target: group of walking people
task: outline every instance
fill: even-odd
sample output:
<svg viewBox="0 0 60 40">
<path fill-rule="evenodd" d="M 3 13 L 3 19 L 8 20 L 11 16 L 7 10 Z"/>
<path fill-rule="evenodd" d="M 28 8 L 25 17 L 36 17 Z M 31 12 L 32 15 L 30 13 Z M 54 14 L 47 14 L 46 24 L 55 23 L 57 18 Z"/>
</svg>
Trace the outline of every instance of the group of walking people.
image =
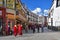
<svg viewBox="0 0 60 40">
<path fill-rule="evenodd" d="M 37 25 L 33 24 L 32 24 L 27 27 L 33 31 L 34 34 L 36 30 L 34 29 L 37 29 L 38 34 L 40 31 L 40 27 L 43 33 L 43 28 L 41 24 L 38 25 L 37 23 Z"/>
<path fill-rule="evenodd" d="M 14 27 L 12 28 L 12 30 L 10 29 L 10 27 L 8 27 L 8 31 L 7 34 L 9 34 L 10 35 L 10 33 L 13 34 L 14 36 L 17 36 L 18 35 L 22 36 L 23 33 L 23 29 L 25 30 L 26 33 L 28 33 L 29 30 L 32 30 L 34 34 L 36 32 L 36 28 L 38 33 L 40 32 L 40 28 L 41 28 L 42 32 L 45 31 L 43 30 L 44 27 L 42 27 L 42 25 L 39 25 L 38 24 L 36 25 L 36 24 L 26 25 L 26 26 L 24 26 L 25 28 L 23 28 L 22 24 L 18 23 L 16 25 L 14 25 Z M 11 32 L 10 32 L 11 31 Z"/>
<path fill-rule="evenodd" d="M 18 25 L 14 25 L 13 30 L 13 32 L 14 36 L 21 35 L 22 37 L 22 29 L 23 29 L 21 24 L 16 24 Z"/>
</svg>

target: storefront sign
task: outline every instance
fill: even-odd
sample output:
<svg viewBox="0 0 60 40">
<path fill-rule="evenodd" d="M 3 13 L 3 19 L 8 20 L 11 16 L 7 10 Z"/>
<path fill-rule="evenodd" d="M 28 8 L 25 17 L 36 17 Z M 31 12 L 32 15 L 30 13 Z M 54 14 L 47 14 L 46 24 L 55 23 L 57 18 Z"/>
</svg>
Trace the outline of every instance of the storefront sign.
<svg viewBox="0 0 60 40">
<path fill-rule="evenodd" d="M 16 8 L 19 10 L 21 10 L 21 5 L 22 7 L 21 2 L 20 4 L 17 0 L 16 3 Z"/>
<path fill-rule="evenodd" d="M 8 0 L 6 1 L 7 3 L 7 8 L 9 8 L 14 9 L 15 5 L 15 0 Z"/>
<path fill-rule="evenodd" d="M 0 0 L 0 7 L 3 6 L 3 0 Z"/>
</svg>

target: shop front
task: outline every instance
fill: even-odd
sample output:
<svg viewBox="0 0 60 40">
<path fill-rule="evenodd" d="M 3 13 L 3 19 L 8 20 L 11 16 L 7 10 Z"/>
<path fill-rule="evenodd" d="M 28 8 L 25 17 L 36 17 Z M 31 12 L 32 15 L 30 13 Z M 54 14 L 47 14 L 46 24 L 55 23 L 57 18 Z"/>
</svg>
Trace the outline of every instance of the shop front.
<svg viewBox="0 0 60 40">
<path fill-rule="evenodd" d="M 7 20 L 6 20 L 6 26 L 8 28 L 8 30 L 10 30 L 10 32 L 9 33 L 11 33 L 13 31 L 13 28 L 15 23 L 15 17 L 14 14 L 11 13 L 9 14 L 8 12 L 6 16 L 8 17 L 6 18 Z M 10 29 L 9 29 L 10 28 Z"/>
<path fill-rule="evenodd" d="M 1 33 L 5 34 L 5 30 L 6 22 L 6 8 L 0 7 L 0 33 L 1 31 L 0 35 Z"/>
</svg>

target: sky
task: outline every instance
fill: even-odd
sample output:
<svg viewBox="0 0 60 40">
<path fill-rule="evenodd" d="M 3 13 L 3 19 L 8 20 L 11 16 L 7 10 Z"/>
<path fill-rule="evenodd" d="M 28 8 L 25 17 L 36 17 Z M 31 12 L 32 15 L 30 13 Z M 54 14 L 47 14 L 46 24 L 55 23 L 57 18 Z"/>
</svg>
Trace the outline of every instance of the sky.
<svg viewBox="0 0 60 40">
<path fill-rule="evenodd" d="M 30 10 L 34 13 L 41 15 L 44 13 L 45 16 L 48 15 L 48 11 L 50 8 L 52 4 L 52 0 L 21 0 L 23 4 L 24 2 L 25 4 L 29 10 Z"/>
</svg>

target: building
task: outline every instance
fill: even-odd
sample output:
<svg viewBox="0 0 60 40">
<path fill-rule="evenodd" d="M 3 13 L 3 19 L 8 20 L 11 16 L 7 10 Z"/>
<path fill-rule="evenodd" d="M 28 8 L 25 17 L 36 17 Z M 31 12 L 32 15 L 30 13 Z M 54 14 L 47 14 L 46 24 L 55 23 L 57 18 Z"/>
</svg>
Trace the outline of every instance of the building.
<svg viewBox="0 0 60 40">
<path fill-rule="evenodd" d="M 38 24 L 44 24 L 44 16 L 39 16 L 38 19 Z"/>
<path fill-rule="evenodd" d="M 23 8 L 25 9 L 26 15 L 28 22 L 26 23 L 31 24 L 38 24 L 38 15 L 32 12 L 28 9 L 24 3 L 23 4 Z"/>
<path fill-rule="evenodd" d="M 25 12 L 22 7 L 23 7 L 23 6 L 20 0 L 15 0 L 17 1 L 13 0 L 0 0 L 0 29 L 2 27 L 3 30 L 8 30 L 8 26 L 12 29 L 15 23 L 16 24 L 18 23 L 16 22 L 26 23 L 27 22 Z"/>
<path fill-rule="evenodd" d="M 43 25 L 46 27 L 47 27 L 47 16 L 39 16 L 38 19 L 38 24 Z"/>
<path fill-rule="evenodd" d="M 25 4 L 23 2 L 22 4 L 22 8 L 24 12 L 24 15 L 26 19 L 25 20 L 26 24 L 28 22 L 27 17 L 27 10 L 29 9 L 27 9 Z"/>
<path fill-rule="evenodd" d="M 38 15 L 30 11 L 27 13 L 27 16 L 29 24 L 38 24 Z"/>
<path fill-rule="evenodd" d="M 53 0 L 52 6 L 51 7 L 49 11 L 48 24 L 49 25 L 51 29 L 55 30 L 59 30 L 60 28 L 60 0 Z"/>
<path fill-rule="evenodd" d="M 20 7 L 19 10 L 17 8 L 18 12 L 17 16 L 19 16 L 18 20 L 22 23 L 27 23 L 26 12 L 26 11 L 21 1 L 20 0 L 18 1 L 19 3 L 21 6 L 20 5 L 21 9 Z M 20 1 L 21 2 L 19 2 L 19 1 Z"/>
<path fill-rule="evenodd" d="M 29 24 L 38 24 L 38 15 L 30 11 L 24 3 L 21 4 L 23 4 L 23 8 L 24 8 L 26 14 L 25 14 L 27 18 L 28 21 L 26 22 Z"/>
</svg>

